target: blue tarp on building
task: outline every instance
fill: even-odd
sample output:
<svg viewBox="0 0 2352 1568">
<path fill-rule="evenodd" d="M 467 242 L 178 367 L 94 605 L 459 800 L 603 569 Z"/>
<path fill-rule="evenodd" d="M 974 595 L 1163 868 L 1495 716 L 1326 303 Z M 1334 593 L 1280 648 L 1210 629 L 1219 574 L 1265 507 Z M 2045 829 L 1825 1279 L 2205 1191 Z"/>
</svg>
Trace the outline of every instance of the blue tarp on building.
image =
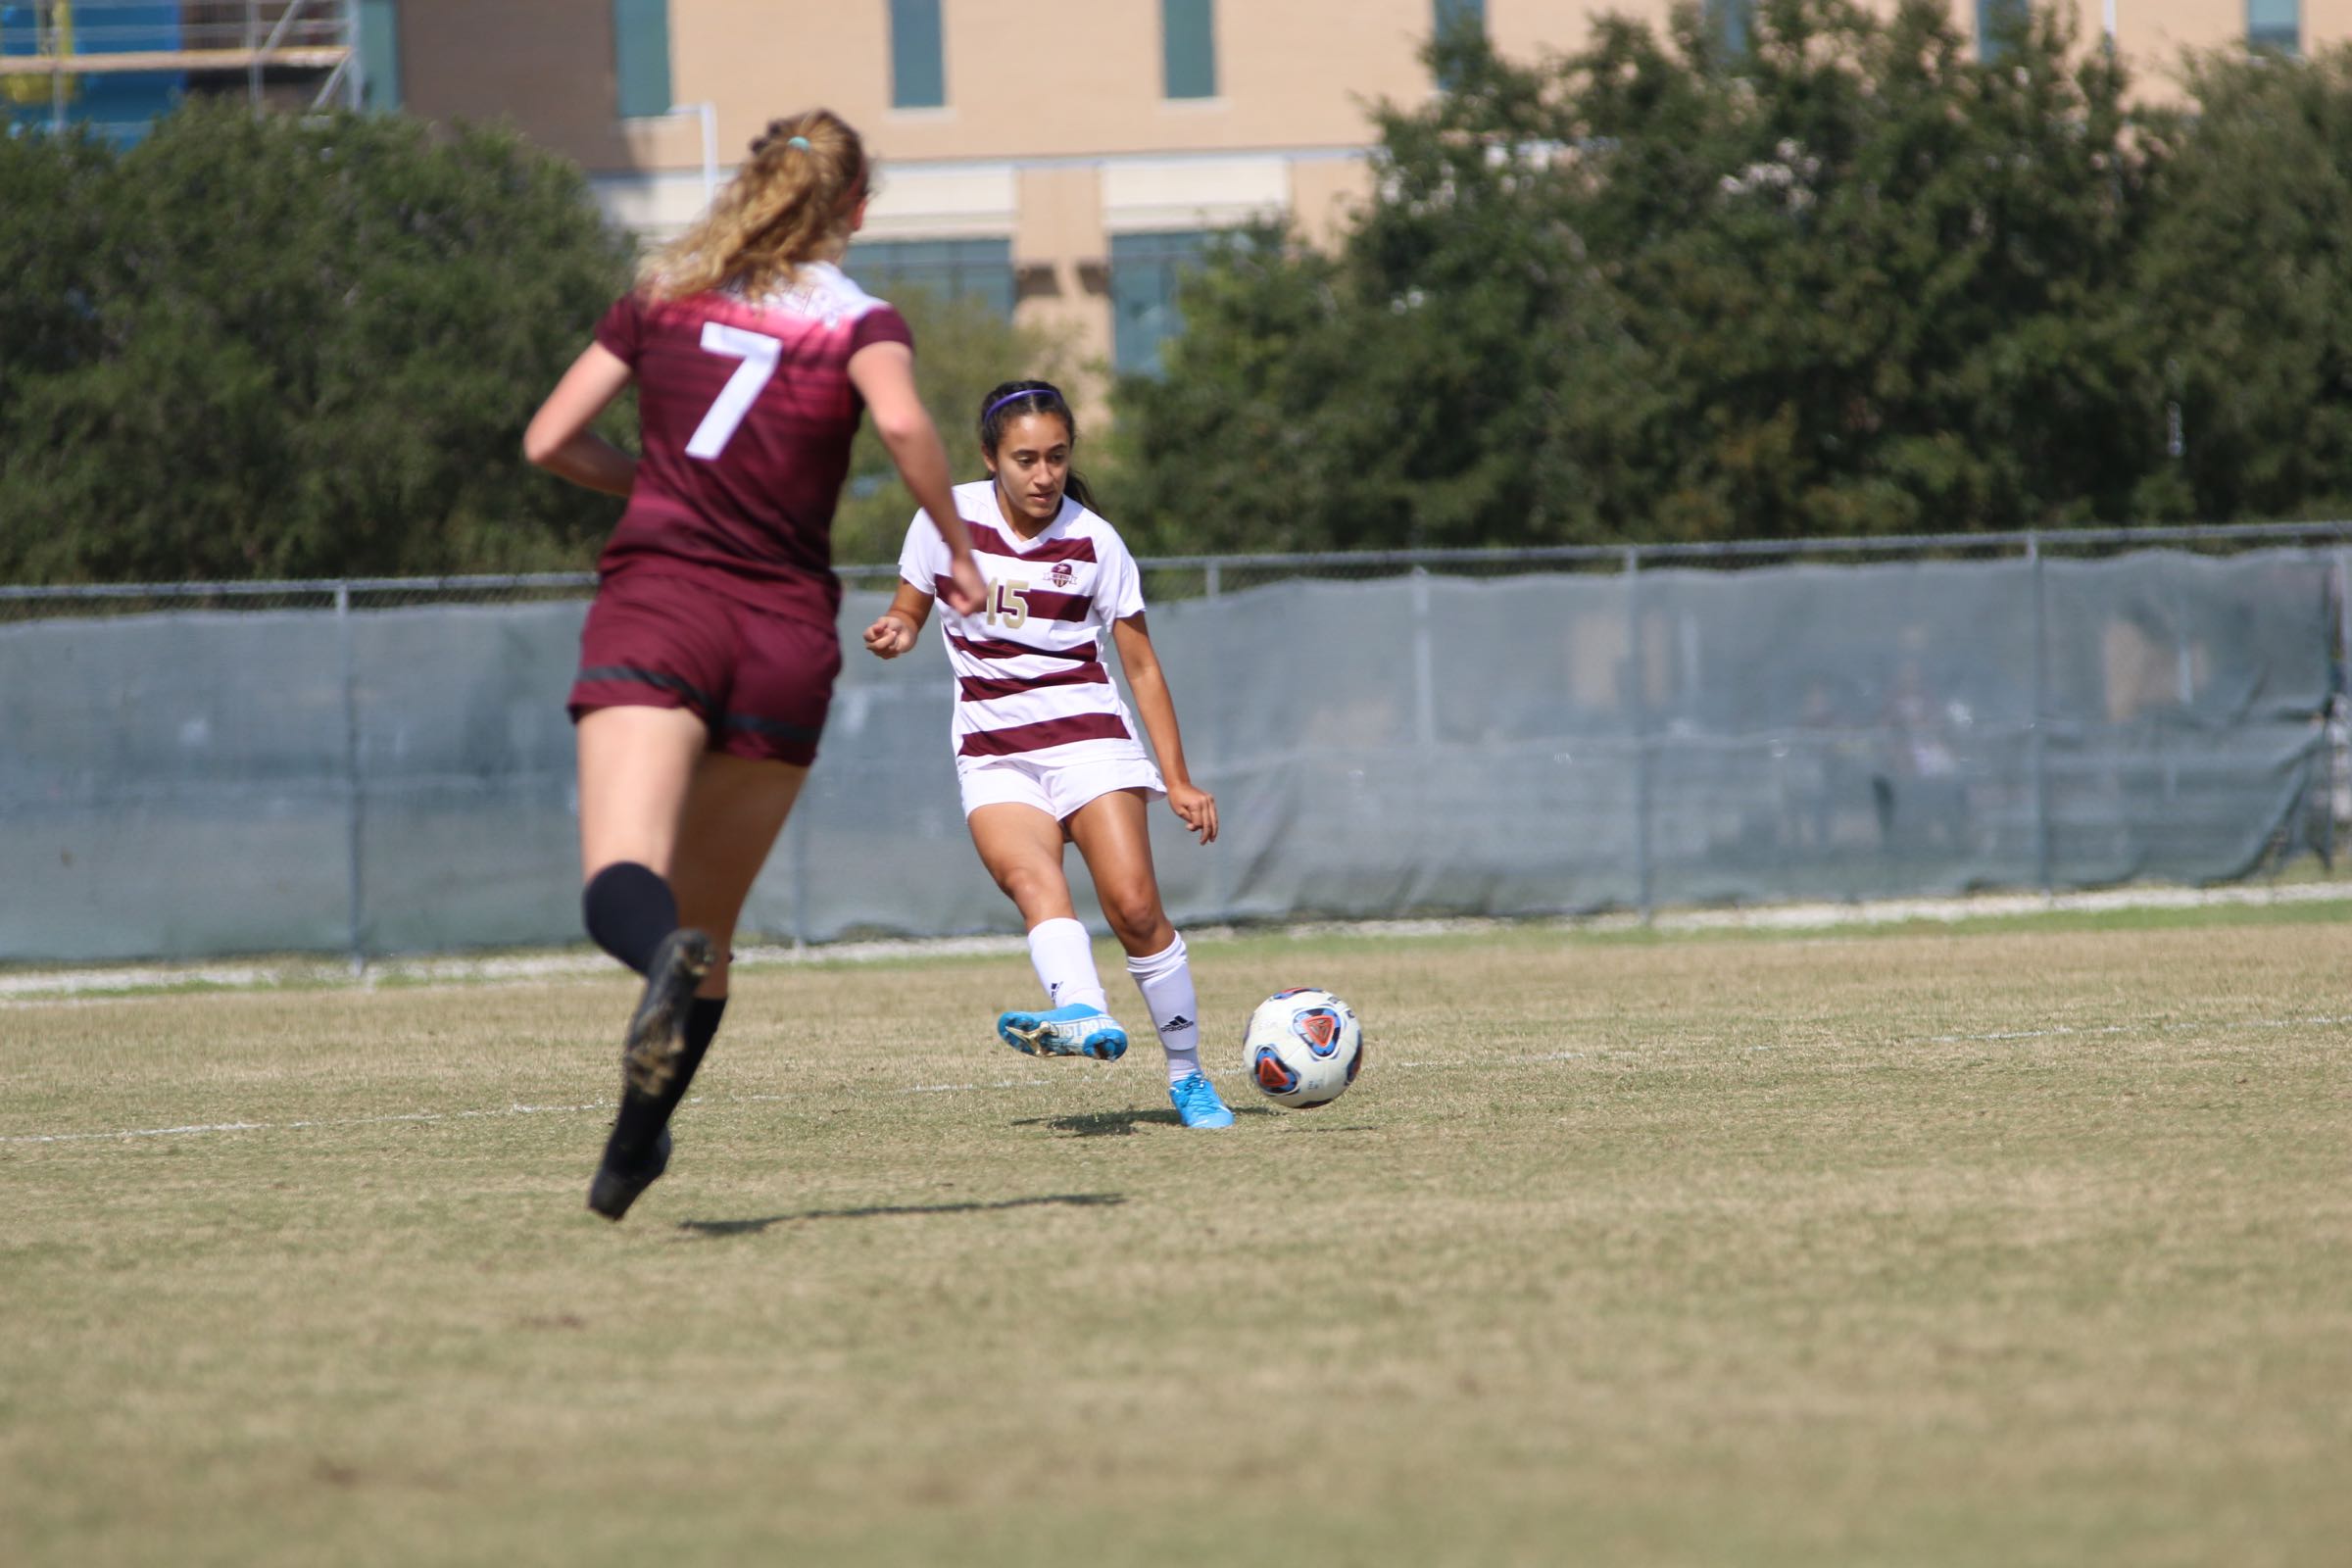
<svg viewBox="0 0 2352 1568">
<path fill-rule="evenodd" d="M 141 138 L 154 119 L 171 111 L 185 93 L 186 77 L 183 72 L 72 73 L 61 79 L 44 74 L 0 76 L 0 103 L 12 130 L 78 123 L 124 144 Z M 177 50 L 183 46 L 180 8 L 172 4 L 137 3 L 133 0 L 60 0 L 53 4 L 0 4 L 0 56 L 52 55 L 79 56 Z"/>
</svg>

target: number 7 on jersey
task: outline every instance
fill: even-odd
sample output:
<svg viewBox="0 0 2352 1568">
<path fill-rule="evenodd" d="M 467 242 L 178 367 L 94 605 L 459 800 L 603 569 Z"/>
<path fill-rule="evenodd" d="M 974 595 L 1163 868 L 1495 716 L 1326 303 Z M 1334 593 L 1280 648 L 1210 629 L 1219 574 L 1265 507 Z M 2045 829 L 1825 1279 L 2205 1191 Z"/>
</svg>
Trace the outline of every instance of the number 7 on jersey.
<svg viewBox="0 0 2352 1568">
<path fill-rule="evenodd" d="M 702 329 L 701 346 L 705 352 L 741 361 L 698 425 L 685 450 L 687 456 L 706 461 L 715 461 L 751 410 L 759 394 L 775 372 L 782 345 L 778 338 L 716 322 L 705 322 Z"/>
</svg>

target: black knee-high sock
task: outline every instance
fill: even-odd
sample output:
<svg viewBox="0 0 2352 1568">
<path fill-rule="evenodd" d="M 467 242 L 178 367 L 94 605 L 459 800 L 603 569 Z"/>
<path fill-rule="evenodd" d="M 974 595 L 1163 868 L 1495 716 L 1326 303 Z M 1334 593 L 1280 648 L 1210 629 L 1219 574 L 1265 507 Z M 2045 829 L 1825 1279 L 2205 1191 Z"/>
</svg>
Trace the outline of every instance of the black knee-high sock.
<svg viewBox="0 0 2352 1568">
<path fill-rule="evenodd" d="M 603 867 L 589 880 L 583 894 L 583 914 L 587 932 L 600 947 L 640 974 L 649 972 L 657 947 L 680 923 L 675 900 L 667 881 L 640 862 L 622 861 Z"/>
<path fill-rule="evenodd" d="M 728 999 L 698 997 L 692 1000 L 686 1021 L 684 1046 L 672 1081 L 661 1096 L 649 1099 L 625 1094 L 609 1145 L 609 1157 L 618 1164 L 633 1164 L 646 1148 L 650 1147 L 684 1097 L 718 1029 Z"/>
</svg>

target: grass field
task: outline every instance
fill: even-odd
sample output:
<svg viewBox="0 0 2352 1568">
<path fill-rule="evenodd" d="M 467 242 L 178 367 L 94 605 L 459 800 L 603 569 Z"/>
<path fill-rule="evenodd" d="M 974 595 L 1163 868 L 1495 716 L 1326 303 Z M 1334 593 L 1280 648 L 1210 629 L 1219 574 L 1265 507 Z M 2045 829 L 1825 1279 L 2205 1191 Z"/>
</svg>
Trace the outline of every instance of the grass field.
<svg viewBox="0 0 2352 1568">
<path fill-rule="evenodd" d="M 993 1044 L 989 1019 L 1034 987 L 1019 956 L 747 970 L 666 1178 L 615 1228 L 581 1206 L 614 1081 L 622 979 L 0 1004 L 0 1563 L 514 1563 L 1298 1564 L 1695 1563 L 2343 1564 L 2352 1548 L 2352 910 L 2323 904 L 2283 915 L 1803 938 L 1591 941 L 1537 927 L 1438 938 L 1200 941 L 1194 951 L 1219 1076 L 1242 1121 L 1221 1135 L 1176 1127 L 1148 1037 L 1123 1064 L 1033 1063 Z M 1371 1059 L 1347 1099 L 1308 1114 L 1250 1105 L 1232 1038 L 1257 996 L 1298 982 L 1335 988 L 1366 1016 Z"/>
</svg>

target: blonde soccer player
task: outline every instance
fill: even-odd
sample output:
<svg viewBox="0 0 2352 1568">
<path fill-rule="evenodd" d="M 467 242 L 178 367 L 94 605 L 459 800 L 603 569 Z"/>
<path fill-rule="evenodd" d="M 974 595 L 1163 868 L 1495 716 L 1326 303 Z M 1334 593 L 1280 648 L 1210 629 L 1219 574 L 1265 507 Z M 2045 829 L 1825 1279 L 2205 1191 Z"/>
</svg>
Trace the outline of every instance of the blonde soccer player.
<svg viewBox="0 0 2352 1568">
<path fill-rule="evenodd" d="M 1114 1020 L 1063 870 L 1064 843 L 1078 847 L 1164 1051 L 1172 1104 L 1187 1128 L 1229 1127 L 1234 1119 L 1199 1064 L 1199 1008 L 1185 944 L 1164 913 L 1150 846 L 1146 808 L 1162 797 L 1204 845 L 1217 837 L 1216 801 L 1189 779 L 1173 700 L 1149 633 L 1136 563 L 1071 467 L 1077 421 L 1059 389 L 1040 380 L 1000 384 L 983 401 L 977 433 L 989 479 L 956 486 L 952 500 L 984 577 L 984 602 L 967 611 L 956 604 L 950 557 L 927 505 L 909 526 L 893 603 L 863 634 L 866 648 L 884 660 L 911 651 L 936 601 L 956 694 L 953 731 L 965 820 L 984 866 L 1020 910 L 1047 1008 L 1003 1012 L 996 1025 L 1003 1041 L 1025 1054 L 1116 1059 L 1127 1050 L 1127 1034 Z M 1116 649 L 1152 750 L 1148 754 L 1102 660 L 1105 634 Z"/>
<path fill-rule="evenodd" d="M 729 943 L 747 894 L 785 821 L 815 756 L 840 660 L 829 532 L 858 425 L 868 411 L 908 488 L 936 518 L 943 592 L 953 606 L 978 608 L 981 584 L 949 492 L 946 451 L 914 389 L 911 335 L 896 309 L 860 291 L 836 265 L 864 215 L 872 171 L 857 131 L 822 109 L 770 122 L 739 172 L 695 226 L 652 257 L 535 416 L 525 435 L 525 456 L 568 480 L 629 499 L 603 556 L 568 707 L 576 724 L 585 925 L 593 940 L 647 980 L 624 1035 L 621 1102 L 587 1201 L 614 1221 L 666 1167 L 672 1144 L 668 1123 L 717 1031 L 727 999 Z M 634 458 L 594 434 L 591 423 L 632 381 L 637 386 L 643 456 Z"/>
</svg>

